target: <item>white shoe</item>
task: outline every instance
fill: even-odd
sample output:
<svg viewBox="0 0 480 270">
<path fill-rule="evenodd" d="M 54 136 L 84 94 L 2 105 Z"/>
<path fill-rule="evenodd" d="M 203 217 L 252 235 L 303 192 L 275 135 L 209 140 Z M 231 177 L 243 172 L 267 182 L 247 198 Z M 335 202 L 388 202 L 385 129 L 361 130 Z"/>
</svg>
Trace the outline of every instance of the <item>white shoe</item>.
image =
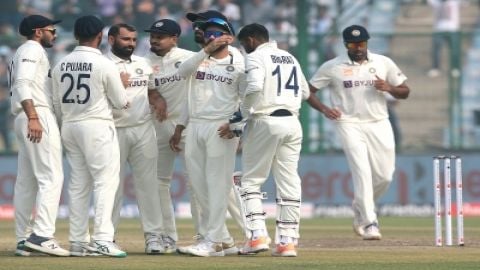
<svg viewBox="0 0 480 270">
<path fill-rule="evenodd" d="M 176 242 L 174 239 L 169 236 L 166 236 L 162 235 L 162 239 L 164 251 L 165 254 L 168 254 L 175 253 L 177 249 Z"/>
<path fill-rule="evenodd" d="M 181 247 L 177 247 L 176 251 L 180 254 L 190 254 L 189 251 L 192 247 L 200 243 L 204 240 L 204 238 L 201 234 L 197 234 L 192 237 L 195 241 L 195 244 L 190 245 Z"/>
<path fill-rule="evenodd" d="M 146 241 L 145 242 L 145 253 L 152 255 L 165 253 L 165 252 L 161 239 L 157 235 L 151 234 L 145 234 Z"/>
<path fill-rule="evenodd" d="M 238 255 L 239 251 L 239 250 L 235 245 L 234 241 L 230 242 L 222 242 L 222 248 L 226 256 L 231 255 Z"/>
<path fill-rule="evenodd" d="M 71 242 L 70 245 L 70 256 L 80 257 L 89 256 L 102 256 L 102 254 L 97 251 L 95 247 L 94 246 L 88 243 L 84 242 Z"/>
<path fill-rule="evenodd" d="M 53 238 L 49 238 L 38 236 L 34 233 L 25 241 L 25 246 L 37 251 L 47 254 L 55 256 L 70 256 L 70 255 L 69 251 L 64 249 L 60 247 L 57 241 Z"/>
<path fill-rule="evenodd" d="M 365 227 L 361 225 L 361 215 L 357 208 L 353 205 L 352 204 L 353 214 L 354 212 L 353 227 L 353 231 L 359 236 L 363 236 L 365 232 L 364 228 Z"/>
<path fill-rule="evenodd" d="M 217 243 L 207 240 L 205 240 L 200 243 L 191 247 L 189 250 L 189 254 L 202 257 L 225 256 L 221 243 Z"/>
<path fill-rule="evenodd" d="M 95 242 L 94 240 L 94 245 L 98 252 L 100 253 L 108 256 L 122 258 L 127 256 L 127 253 L 123 251 L 114 243 L 112 241 L 108 241 L 96 240 Z"/>
<path fill-rule="evenodd" d="M 377 223 L 373 223 L 364 227 L 366 228 L 364 228 L 365 231 L 363 235 L 363 240 L 381 240 L 381 234 L 379 230 L 378 225 Z"/>
</svg>

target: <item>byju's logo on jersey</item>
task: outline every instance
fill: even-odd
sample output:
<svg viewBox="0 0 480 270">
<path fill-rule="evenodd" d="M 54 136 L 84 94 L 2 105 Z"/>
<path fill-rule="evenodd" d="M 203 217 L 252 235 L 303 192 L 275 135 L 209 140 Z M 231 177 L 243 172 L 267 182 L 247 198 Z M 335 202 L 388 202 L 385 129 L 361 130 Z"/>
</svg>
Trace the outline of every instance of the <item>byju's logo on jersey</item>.
<svg viewBox="0 0 480 270">
<path fill-rule="evenodd" d="M 141 75 L 145 72 L 140 68 L 137 68 L 135 71 L 137 74 Z"/>
<path fill-rule="evenodd" d="M 182 62 L 180 61 L 179 61 L 174 64 L 175 68 L 179 68 L 179 67 Z"/>
<path fill-rule="evenodd" d="M 228 72 L 232 72 L 236 69 L 232 66 L 230 65 L 226 67 L 226 69 Z"/>
<path fill-rule="evenodd" d="M 363 86 L 363 87 L 372 86 L 374 85 L 374 80 L 370 80 L 354 81 L 349 80 L 347 81 L 343 81 L 344 88 L 360 87 Z"/>
<path fill-rule="evenodd" d="M 196 79 L 201 80 L 205 80 L 205 72 L 197 71 L 196 78 Z"/>
</svg>

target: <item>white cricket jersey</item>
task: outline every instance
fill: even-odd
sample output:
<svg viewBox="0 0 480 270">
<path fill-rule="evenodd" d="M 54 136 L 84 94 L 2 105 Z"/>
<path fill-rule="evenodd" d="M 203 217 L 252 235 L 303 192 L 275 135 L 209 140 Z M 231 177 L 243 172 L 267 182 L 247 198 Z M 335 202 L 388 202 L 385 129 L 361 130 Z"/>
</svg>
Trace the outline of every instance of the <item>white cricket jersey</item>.
<svg viewBox="0 0 480 270">
<path fill-rule="evenodd" d="M 239 103 L 241 94 L 241 88 L 240 84 L 244 81 L 244 58 L 240 55 L 235 55 L 231 53 L 226 57 L 221 59 L 216 59 L 210 56 L 202 49 L 180 65 L 179 70 L 179 75 L 187 77 L 187 85 L 189 90 L 187 94 L 187 101 L 189 120 L 193 120 L 197 119 L 208 120 L 228 119 L 233 113 L 239 109 Z"/>
<path fill-rule="evenodd" d="M 247 55 L 246 60 L 246 80 L 247 86 L 245 92 L 245 96 L 255 92 L 260 92 L 257 100 L 253 107 L 252 115 L 268 115 L 279 109 L 286 109 L 298 116 L 299 109 L 301 105 L 301 101 L 308 98 L 310 93 L 307 81 L 296 58 L 286 51 L 278 48 L 275 40 L 258 46 L 253 52 Z"/>
<path fill-rule="evenodd" d="M 187 89 L 186 78 L 179 75 L 178 73 L 178 69 L 181 63 L 195 54 L 194 52 L 176 47 L 174 47 L 164 56 L 158 56 L 152 52 L 146 55 L 146 57 L 150 64 L 153 70 L 153 81 L 150 89 L 154 88 L 165 98 L 167 106 L 168 119 L 176 119 L 181 115 L 186 97 Z"/>
<path fill-rule="evenodd" d="M 72 52 L 60 60 L 53 70 L 52 74 L 53 92 L 54 92 L 53 99 L 55 111 L 59 111 L 63 122 L 69 122 L 80 121 L 90 119 L 96 119 L 113 120 L 112 113 L 112 106 L 119 109 L 124 107 L 127 103 L 127 98 L 125 89 L 122 83 L 118 69 L 112 61 L 102 55 L 99 49 L 83 46 L 77 46 Z"/>
<path fill-rule="evenodd" d="M 130 60 L 125 60 L 118 57 L 109 51 L 106 56 L 117 66 L 119 75 L 122 72 L 130 74 L 129 80 L 129 84 L 126 89 L 127 98 L 130 102 L 130 106 L 128 110 L 118 109 L 113 108 L 113 115 L 116 127 L 126 127 L 139 125 L 151 120 L 151 111 L 148 96 L 148 86 L 149 80 L 152 75 L 152 70 L 150 66 L 144 58 L 134 55 L 132 55 Z"/>
<path fill-rule="evenodd" d="M 368 60 L 360 64 L 352 61 L 346 53 L 322 64 L 310 80 L 311 85 L 318 89 L 330 86 L 331 93 L 330 97 L 331 101 L 331 106 L 340 110 L 342 114 L 341 118 L 336 121 L 347 122 L 370 122 L 388 118 L 388 114 L 384 92 L 378 90 L 374 87 L 375 75 L 394 86 L 398 86 L 405 82 L 407 78 L 392 60 L 388 57 L 368 52 L 367 56 Z"/>
<path fill-rule="evenodd" d="M 32 99 L 35 107 L 43 107 L 52 108 L 52 103 L 50 79 L 48 78 L 50 69 L 49 61 L 45 50 L 40 43 L 32 40 L 28 40 L 18 48 L 9 65 L 9 80 L 11 95 L 11 112 L 15 115 L 17 115 L 24 110 L 21 105 L 21 102 L 28 99 Z"/>
</svg>

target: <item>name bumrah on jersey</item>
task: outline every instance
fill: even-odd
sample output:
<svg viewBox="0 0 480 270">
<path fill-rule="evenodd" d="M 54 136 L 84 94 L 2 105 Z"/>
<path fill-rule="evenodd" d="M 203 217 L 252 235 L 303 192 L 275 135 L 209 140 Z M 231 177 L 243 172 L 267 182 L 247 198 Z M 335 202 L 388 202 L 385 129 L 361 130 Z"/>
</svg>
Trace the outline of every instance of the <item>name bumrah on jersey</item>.
<svg viewBox="0 0 480 270">
<path fill-rule="evenodd" d="M 270 55 L 272 62 L 272 63 L 277 64 L 293 64 L 295 63 L 293 57 L 291 56 L 284 56 Z"/>
<path fill-rule="evenodd" d="M 159 78 L 155 78 L 155 86 L 159 86 L 168 83 L 172 83 L 176 81 L 181 81 L 183 78 L 181 76 L 177 75 L 173 75 L 171 76 Z"/>
<path fill-rule="evenodd" d="M 61 63 L 60 68 L 61 71 L 86 71 L 91 72 L 92 70 L 92 63 L 80 62 L 73 62 L 71 63 Z"/>
</svg>

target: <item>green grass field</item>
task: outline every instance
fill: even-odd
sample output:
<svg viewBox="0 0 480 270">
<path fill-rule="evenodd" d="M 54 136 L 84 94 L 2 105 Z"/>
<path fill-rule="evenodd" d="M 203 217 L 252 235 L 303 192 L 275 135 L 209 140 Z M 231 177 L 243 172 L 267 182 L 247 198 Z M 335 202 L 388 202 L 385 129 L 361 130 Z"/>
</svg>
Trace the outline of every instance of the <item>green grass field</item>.
<svg viewBox="0 0 480 270">
<path fill-rule="evenodd" d="M 350 219 L 319 218 L 302 220 L 300 246 L 298 250 L 299 256 L 295 258 L 285 258 L 271 257 L 269 252 L 253 256 L 238 256 L 203 258 L 180 255 L 144 255 L 143 234 L 138 220 L 122 220 L 117 241 L 128 253 L 127 258 L 120 259 L 104 257 L 72 258 L 59 258 L 46 256 L 24 257 L 14 257 L 15 242 L 13 221 L 0 221 L 0 269 L 31 270 L 104 269 L 236 269 L 248 270 L 253 269 L 271 270 L 310 269 L 392 269 L 480 269 L 480 218 L 465 218 L 465 247 L 433 247 L 433 218 L 404 218 L 384 217 L 380 219 L 383 241 L 364 241 L 353 234 Z M 177 220 L 180 238 L 179 245 L 186 245 L 192 242 L 190 237 L 194 234 L 190 220 Z M 63 247 L 69 248 L 67 235 L 68 225 L 67 221 L 58 221 L 57 237 Z M 229 226 L 239 245 L 243 243 L 241 232 L 229 220 Z M 268 220 L 268 229 L 273 236 L 273 220 Z"/>
</svg>

